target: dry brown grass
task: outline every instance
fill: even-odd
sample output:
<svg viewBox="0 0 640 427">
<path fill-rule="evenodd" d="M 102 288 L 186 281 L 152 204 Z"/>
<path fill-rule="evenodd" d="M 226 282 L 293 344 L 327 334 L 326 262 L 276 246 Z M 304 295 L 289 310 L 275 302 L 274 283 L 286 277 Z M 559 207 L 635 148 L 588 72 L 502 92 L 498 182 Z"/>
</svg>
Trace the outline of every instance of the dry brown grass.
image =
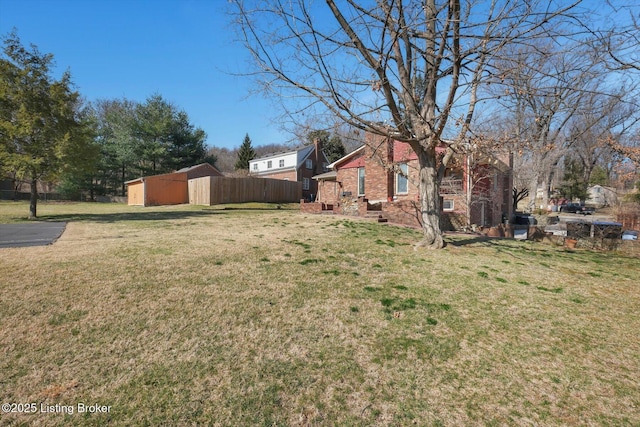
<svg viewBox="0 0 640 427">
<path fill-rule="evenodd" d="M 307 215 L 287 210 L 226 210 L 183 207 L 145 209 L 99 205 L 65 205 L 40 208 L 46 219 L 74 219 L 53 246 L 0 249 L 0 400 L 4 402 L 73 405 L 80 402 L 112 406 L 109 414 L 0 414 L 0 425 L 280 425 L 640 425 L 640 316 L 640 260 L 607 254 L 566 250 L 527 242 L 453 239 L 444 251 L 414 252 L 412 244 L 417 237 L 414 231 L 345 218 Z M 16 217 L 5 208 L 5 219 Z"/>
</svg>

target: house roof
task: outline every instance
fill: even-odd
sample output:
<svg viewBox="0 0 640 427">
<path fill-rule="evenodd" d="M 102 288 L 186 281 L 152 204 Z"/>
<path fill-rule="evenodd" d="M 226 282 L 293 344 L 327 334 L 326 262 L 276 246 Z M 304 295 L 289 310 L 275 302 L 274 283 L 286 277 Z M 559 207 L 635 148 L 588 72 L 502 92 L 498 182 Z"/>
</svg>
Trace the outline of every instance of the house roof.
<svg viewBox="0 0 640 427">
<path fill-rule="evenodd" d="M 181 173 L 179 174 L 185 173 L 187 174 L 192 171 L 203 168 L 211 169 L 218 173 L 222 177 L 222 173 L 214 166 L 208 163 L 202 163 L 197 165 L 186 167 L 176 171 L 163 174 L 153 175 L 149 175 L 152 176 L 159 176 L 176 174 Z M 145 178 L 149 177 L 149 176 L 145 176 L 124 182 L 128 185 L 133 184 L 139 182 L 144 182 Z"/>
<path fill-rule="evenodd" d="M 300 168 L 302 164 L 311 154 L 315 149 L 315 145 L 310 145 L 297 150 L 298 155 L 296 169 Z"/>
<path fill-rule="evenodd" d="M 330 171 L 317 175 L 313 176 L 312 179 L 319 180 L 335 180 L 337 176 L 337 172 L 335 171 Z"/>
<path fill-rule="evenodd" d="M 178 173 L 182 174 L 185 172 L 175 171 L 177 172 L 173 172 L 162 174 L 152 175 L 141 177 L 131 180 L 125 182 L 126 185 L 133 184 L 139 182 L 144 182 L 146 178 L 153 177 L 169 176 L 171 175 L 178 174 Z"/>
<path fill-rule="evenodd" d="M 251 162 L 265 160 L 290 154 L 303 152 L 308 150 L 307 156 L 313 149 L 315 145 L 308 145 L 300 148 L 287 151 L 269 153 L 260 157 L 252 159 Z"/>
<path fill-rule="evenodd" d="M 333 169 L 338 165 L 347 161 L 365 149 L 366 145 L 362 145 L 353 151 L 349 153 L 341 158 L 328 165 L 328 169 Z"/>
<path fill-rule="evenodd" d="M 315 150 L 315 145 L 311 144 L 298 149 L 285 152 L 274 153 L 258 158 L 250 160 L 250 163 L 272 159 L 288 155 L 296 154 L 296 164 L 295 168 L 291 166 L 281 167 L 275 167 L 266 171 L 254 172 L 251 173 L 256 175 L 271 174 L 275 172 L 280 172 L 288 170 L 300 169 L 303 164 Z M 326 155 L 322 152 L 322 154 L 326 160 Z"/>
</svg>

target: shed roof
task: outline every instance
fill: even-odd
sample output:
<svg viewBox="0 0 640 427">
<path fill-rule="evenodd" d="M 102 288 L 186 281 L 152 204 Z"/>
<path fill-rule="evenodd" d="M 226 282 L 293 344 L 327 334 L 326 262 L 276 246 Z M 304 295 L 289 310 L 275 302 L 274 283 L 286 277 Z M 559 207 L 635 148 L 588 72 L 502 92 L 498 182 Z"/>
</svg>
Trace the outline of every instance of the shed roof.
<svg viewBox="0 0 640 427">
<path fill-rule="evenodd" d="M 202 163 L 197 165 L 186 167 L 176 171 L 177 172 L 188 172 L 205 167 L 203 168 L 211 168 L 217 172 L 220 173 L 220 171 L 214 166 L 209 163 Z"/>
</svg>

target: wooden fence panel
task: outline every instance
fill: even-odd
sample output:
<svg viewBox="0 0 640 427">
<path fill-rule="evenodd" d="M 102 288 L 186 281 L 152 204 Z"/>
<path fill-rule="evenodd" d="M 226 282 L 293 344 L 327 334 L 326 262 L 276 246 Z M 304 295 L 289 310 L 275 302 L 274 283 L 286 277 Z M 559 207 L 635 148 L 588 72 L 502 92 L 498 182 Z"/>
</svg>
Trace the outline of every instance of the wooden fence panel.
<svg viewBox="0 0 640 427">
<path fill-rule="evenodd" d="M 302 183 L 298 182 L 264 178 L 246 177 L 239 178 L 223 177 L 204 177 L 189 180 L 189 204 L 210 205 L 233 203 L 255 202 L 276 203 L 296 203 L 302 198 Z"/>
</svg>

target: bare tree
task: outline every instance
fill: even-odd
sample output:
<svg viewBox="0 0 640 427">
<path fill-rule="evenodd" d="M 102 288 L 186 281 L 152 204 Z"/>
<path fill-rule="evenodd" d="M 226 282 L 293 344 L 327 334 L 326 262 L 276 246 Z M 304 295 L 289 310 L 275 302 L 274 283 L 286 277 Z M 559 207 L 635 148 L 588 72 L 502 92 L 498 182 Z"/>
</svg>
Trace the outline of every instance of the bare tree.
<svg viewBox="0 0 640 427">
<path fill-rule="evenodd" d="M 583 181 L 586 188 L 596 167 L 600 166 L 607 174 L 608 180 L 616 163 L 624 160 L 623 156 L 611 147 L 611 143 L 615 141 L 618 146 L 626 139 L 629 132 L 633 132 L 640 117 L 637 117 L 637 110 L 634 105 L 626 102 L 620 97 L 606 97 L 598 94 L 590 104 L 596 106 L 607 114 L 599 120 L 593 116 L 600 113 L 591 111 L 574 118 L 571 128 L 570 138 L 574 141 L 572 149 L 572 156 L 581 163 L 583 172 Z"/>
<path fill-rule="evenodd" d="M 626 123 L 623 132 L 613 133 L 605 139 L 607 145 L 610 149 L 634 162 L 636 166 L 640 166 L 640 130 L 637 125 L 640 118 L 636 115 L 640 108 L 638 101 L 640 97 L 640 88 L 637 83 L 640 72 L 640 25 L 637 6 L 633 3 L 623 4 L 612 1 L 606 1 L 610 9 L 610 14 L 607 19 L 617 24 L 613 27 L 603 30 L 591 30 L 594 40 L 591 45 L 594 52 L 603 55 L 606 67 L 615 75 L 615 79 L 632 88 L 632 94 L 627 100 L 636 117 L 636 121 L 631 124 Z"/>
<path fill-rule="evenodd" d="M 640 56 L 638 53 L 640 46 L 640 25 L 637 7 L 633 2 L 626 4 L 616 1 L 607 0 L 606 4 L 608 13 L 607 19 L 617 24 L 611 28 L 603 29 L 588 29 L 595 37 L 592 46 L 595 52 L 604 53 L 607 67 L 612 70 L 617 71 L 640 71 Z"/>
<path fill-rule="evenodd" d="M 424 236 L 423 245 L 434 248 L 443 247 L 440 219 L 439 187 L 447 164 L 457 149 L 469 135 L 472 120 L 478 101 L 478 88 L 487 79 L 487 71 L 495 57 L 508 45 L 533 39 L 554 29 L 554 22 L 562 21 L 579 1 L 555 8 L 546 1 L 520 1 L 462 2 L 458 0 L 426 0 L 420 1 L 382 0 L 365 5 L 362 1 L 346 0 L 338 4 L 333 0 L 312 4 L 293 0 L 253 1 L 233 0 L 243 40 L 258 65 L 256 73 L 267 91 L 282 99 L 289 117 L 316 116 L 326 112 L 361 130 L 408 143 L 418 157 L 420 205 Z M 446 146 L 446 154 L 438 161 L 437 146 Z"/>
<path fill-rule="evenodd" d="M 560 159 L 570 151 L 575 143 L 599 125 L 609 124 L 614 125 L 617 119 L 611 108 L 620 103 L 627 91 L 606 81 L 607 74 L 600 57 L 593 55 L 586 40 L 559 45 L 556 40 L 549 39 L 506 51 L 506 55 L 496 63 L 496 72 L 492 92 L 499 98 L 498 102 L 503 105 L 512 124 L 514 144 L 527 155 L 521 158 L 528 160 L 528 211 L 534 210 L 538 186 L 543 188 L 543 205 L 547 206 L 551 184 Z"/>
</svg>

